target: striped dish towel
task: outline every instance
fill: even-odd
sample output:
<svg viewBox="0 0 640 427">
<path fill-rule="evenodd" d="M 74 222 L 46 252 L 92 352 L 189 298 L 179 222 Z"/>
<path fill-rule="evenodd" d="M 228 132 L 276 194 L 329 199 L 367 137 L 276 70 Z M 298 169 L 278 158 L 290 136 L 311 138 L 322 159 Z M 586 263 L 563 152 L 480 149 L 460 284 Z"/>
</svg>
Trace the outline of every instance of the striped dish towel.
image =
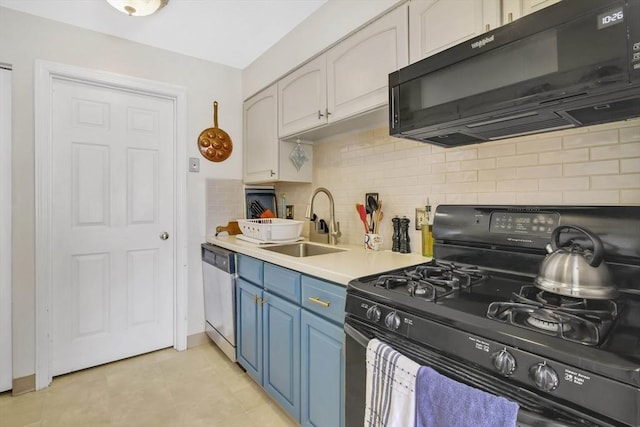
<svg viewBox="0 0 640 427">
<path fill-rule="evenodd" d="M 403 427 L 415 425 L 415 393 L 416 375 L 421 366 L 401 354 L 388 345 L 376 339 L 368 341 L 366 356 L 367 369 L 366 374 L 366 402 L 364 427 Z"/>
</svg>

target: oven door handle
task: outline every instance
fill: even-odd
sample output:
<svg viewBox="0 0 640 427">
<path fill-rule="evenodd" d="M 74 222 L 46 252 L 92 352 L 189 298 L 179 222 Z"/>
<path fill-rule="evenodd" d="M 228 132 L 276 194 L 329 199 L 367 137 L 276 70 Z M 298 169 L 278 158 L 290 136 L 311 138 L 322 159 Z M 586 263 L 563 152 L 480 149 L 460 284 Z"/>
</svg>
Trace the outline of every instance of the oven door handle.
<svg viewBox="0 0 640 427">
<path fill-rule="evenodd" d="M 567 427 L 578 426 L 579 424 L 564 420 L 557 420 L 551 419 L 543 415 L 520 408 L 518 411 L 517 422 L 518 427 Z"/>
<path fill-rule="evenodd" d="M 366 348 L 370 339 L 370 338 L 366 336 L 352 326 L 346 321 L 344 325 L 344 329 L 345 333 L 355 340 L 359 344 Z"/>
</svg>

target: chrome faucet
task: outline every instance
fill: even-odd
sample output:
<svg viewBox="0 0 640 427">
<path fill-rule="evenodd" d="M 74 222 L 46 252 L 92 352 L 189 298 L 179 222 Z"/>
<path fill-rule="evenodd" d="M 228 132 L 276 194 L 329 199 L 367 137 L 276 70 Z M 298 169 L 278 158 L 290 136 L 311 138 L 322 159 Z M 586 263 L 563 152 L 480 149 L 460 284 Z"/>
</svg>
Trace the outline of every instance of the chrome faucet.
<svg viewBox="0 0 640 427">
<path fill-rule="evenodd" d="M 309 199 L 305 216 L 306 218 L 311 219 L 313 214 L 313 205 L 315 197 L 320 192 L 324 193 L 328 196 L 330 207 L 329 236 L 329 242 L 333 245 L 337 245 L 338 239 L 341 235 L 339 224 L 335 219 L 335 215 L 334 200 L 332 195 L 329 190 L 323 187 L 317 187 L 312 193 Z"/>
</svg>

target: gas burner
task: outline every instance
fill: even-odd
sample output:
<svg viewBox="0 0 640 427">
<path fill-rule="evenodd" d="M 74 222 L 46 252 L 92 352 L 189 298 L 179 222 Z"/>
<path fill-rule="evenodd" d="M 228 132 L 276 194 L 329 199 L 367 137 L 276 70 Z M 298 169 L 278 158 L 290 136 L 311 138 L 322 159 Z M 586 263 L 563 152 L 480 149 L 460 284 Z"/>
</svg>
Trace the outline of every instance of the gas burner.
<svg viewBox="0 0 640 427">
<path fill-rule="evenodd" d="M 571 329 L 570 318 L 554 312 L 550 310 L 541 308 L 530 313 L 529 317 L 527 319 L 528 324 L 534 327 L 545 331 L 556 332 L 561 328 L 563 333 L 567 332 Z"/>
<path fill-rule="evenodd" d="M 618 315 L 618 310 L 616 302 L 611 300 L 591 300 L 565 297 L 546 292 L 542 292 L 533 286 L 529 285 L 522 287 L 519 293 L 513 293 L 511 302 L 494 302 L 489 305 L 487 312 L 487 317 L 496 320 L 550 335 L 554 335 L 568 341 L 577 342 L 585 345 L 596 346 L 602 342 L 612 327 Z"/>
<path fill-rule="evenodd" d="M 436 298 L 436 288 L 432 284 L 422 281 L 410 281 L 407 289 L 410 296 L 414 296 L 421 297 L 426 299 L 432 301 Z"/>
</svg>

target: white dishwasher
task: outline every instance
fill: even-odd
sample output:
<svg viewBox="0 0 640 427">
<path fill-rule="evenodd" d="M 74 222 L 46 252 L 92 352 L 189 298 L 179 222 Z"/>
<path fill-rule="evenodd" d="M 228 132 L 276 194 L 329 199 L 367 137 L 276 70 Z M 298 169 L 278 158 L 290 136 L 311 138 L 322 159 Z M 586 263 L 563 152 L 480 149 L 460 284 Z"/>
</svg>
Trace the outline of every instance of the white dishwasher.
<svg viewBox="0 0 640 427">
<path fill-rule="evenodd" d="M 236 362 L 235 315 L 235 281 L 236 277 L 235 262 L 235 253 L 220 247 L 205 243 L 202 247 L 203 277 L 205 317 L 205 330 L 208 335 L 232 361 Z"/>
</svg>

